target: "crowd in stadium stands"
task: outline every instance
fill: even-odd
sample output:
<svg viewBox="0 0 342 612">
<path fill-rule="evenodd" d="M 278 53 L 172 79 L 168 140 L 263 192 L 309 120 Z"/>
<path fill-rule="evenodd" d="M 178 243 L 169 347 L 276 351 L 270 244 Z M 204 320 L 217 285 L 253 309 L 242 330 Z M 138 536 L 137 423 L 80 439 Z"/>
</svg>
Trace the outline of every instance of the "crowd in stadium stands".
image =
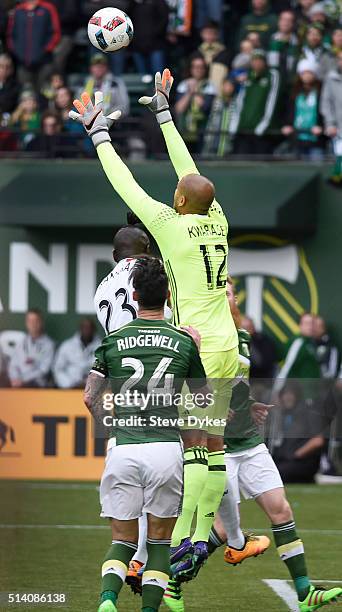
<svg viewBox="0 0 342 612">
<path fill-rule="evenodd" d="M 83 131 L 67 119 L 73 97 L 85 89 L 91 94 L 101 88 L 104 93 L 106 110 L 120 107 L 124 117 L 113 129 L 113 138 L 124 155 L 156 156 L 164 154 L 164 146 L 152 123 L 137 103 L 137 98 L 151 88 L 152 74 L 168 65 L 176 76 L 172 99 L 175 119 L 192 152 L 206 156 L 294 155 L 301 159 L 319 161 L 327 154 L 335 155 L 336 163 L 332 177 L 333 184 L 342 185 L 342 9 L 340 0 L 274 0 L 115 0 L 28 0 L 22 3 L 6 0 L 0 9 L 0 150 L 56 157 L 93 156 L 94 152 L 84 141 Z M 129 48 L 110 54 L 99 53 L 88 42 L 86 31 L 87 20 L 94 12 L 108 4 L 129 12 L 135 27 L 134 38 Z"/>
<path fill-rule="evenodd" d="M 327 440 L 331 434 L 331 423 L 341 423 L 342 409 L 342 370 L 340 353 L 327 332 L 326 323 L 322 317 L 304 313 L 299 321 L 299 334 L 287 344 L 281 354 L 271 337 L 255 328 L 253 320 L 245 315 L 241 325 L 251 333 L 251 376 L 253 397 L 259 401 L 274 401 L 277 407 L 272 410 L 268 432 L 269 446 L 285 482 L 312 481 L 320 466 L 327 472 L 335 472 L 326 452 Z M 26 333 L 19 338 L 14 346 L 0 346 L 0 385 L 15 388 L 56 388 L 66 389 L 83 388 L 93 362 L 95 350 L 101 341 L 93 318 L 83 318 L 80 322 L 78 331 L 64 341 L 56 348 L 56 343 L 45 333 L 43 316 L 39 310 L 30 308 L 25 317 Z M 322 423 L 327 423 L 327 428 L 322 432 Z M 282 367 L 278 364 L 282 358 Z"/>
</svg>

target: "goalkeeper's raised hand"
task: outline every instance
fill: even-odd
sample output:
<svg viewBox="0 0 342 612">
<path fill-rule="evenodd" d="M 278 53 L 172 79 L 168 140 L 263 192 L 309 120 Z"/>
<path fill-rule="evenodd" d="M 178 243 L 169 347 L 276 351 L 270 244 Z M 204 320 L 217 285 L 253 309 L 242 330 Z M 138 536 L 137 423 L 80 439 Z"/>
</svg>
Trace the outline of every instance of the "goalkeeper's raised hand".
<svg viewBox="0 0 342 612">
<path fill-rule="evenodd" d="M 172 117 L 169 108 L 169 95 L 173 82 L 173 78 L 169 69 L 164 69 L 162 76 L 158 71 L 155 76 L 155 92 L 154 97 L 144 96 L 139 99 L 139 103 L 145 106 L 156 115 L 157 120 L 160 125 L 168 122 L 172 120 Z"/>
<path fill-rule="evenodd" d="M 109 131 L 115 120 L 119 119 L 121 115 L 121 111 L 119 110 L 113 112 L 109 115 L 105 117 L 103 110 L 103 96 L 102 92 L 96 92 L 95 95 L 94 105 L 88 93 L 84 92 L 81 96 L 81 100 L 76 99 L 73 103 L 78 112 L 72 111 L 69 112 L 69 117 L 83 125 L 88 135 L 92 140 L 95 148 L 104 142 L 111 142 Z"/>
</svg>

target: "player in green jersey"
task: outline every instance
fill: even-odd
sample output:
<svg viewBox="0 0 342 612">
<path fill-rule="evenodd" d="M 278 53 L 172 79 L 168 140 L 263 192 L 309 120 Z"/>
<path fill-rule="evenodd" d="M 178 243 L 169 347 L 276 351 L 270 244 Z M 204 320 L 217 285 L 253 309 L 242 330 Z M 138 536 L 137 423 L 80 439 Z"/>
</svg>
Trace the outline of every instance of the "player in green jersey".
<svg viewBox="0 0 342 612">
<path fill-rule="evenodd" d="M 118 596 L 125 579 L 129 563 L 137 548 L 138 532 L 138 519 L 144 511 L 148 516 L 147 560 L 142 581 L 142 611 L 153 612 L 158 610 L 168 581 L 170 569 L 170 537 L 182 503 L 183 471 L 183 458 L 181 449 L 176 398 L 186 381 L 195 401 L 199 400 L 206 407 L 208 390 L 204 370 L 195 341 L 188 333 L 177 329 L 164 320 L 164 306 L 168 296 L 168 279 L 163 265 L 158 259 L 145 256 L 137 259 L 132 274 L 134 298 L 138 303 L 138 318 L 107 336 L 97 350 L 95 362 L 87 381 L 85 393 L 85 402 L 93 416 L 111 430 L 115 426 L 116 445 L 112 447 L 109 439 L 105 470 L 101 479 L 100 495 L 103 517 L 111 518 L 112 544 L 102 564 L 102 591 L 99 612 L 115 612 Z M 101 382 L 107 379 L 111 382 L 112 394 L 105 394 L 103 403 Z M 115 418 L 107 411 L 109 398 L 115 407 Z"/>
<path fill-rule="evenodd" d="M 173 79 L 166 69 L 162 78 L 158 72 L 156 76 L 156 94 L 151 98 L 141 99 L 156 115 L 164 136 L 170 157 L 179 179 L 174 196 L 174 208 L 170 207 L 153 199 L 137 184 L 128 168 L 116 153 L 111 143 L 108 128 L 118 113 L 114 113 L 106 119 L 103 114 L 101 93 L 97 92 L 94 107 L 87 93 L 73 103 L 80 113 L 71 112 L 71 117 L 82 122 L 87 132 L 92 139 L 104 170 L 113 187 L 144 224 L 156 240 L 164 261 L 170 283 L 174 321 L 178 325 L 193 325 L 200 333 L 202 340 L 201 356 L 208 378 L 220 380 L 215 406 L 207 412 L 211 420 L 205 431 L 196 430 L 186 432 L 183 437 L 186 451 L 184 467 L 184 496 L 183 511 L 174 531 L 172 544 L 180 554 L 193 550 L 189 538 L 192 521 L 197 506 L 197 526 L 193 539 L 194 545 L 199 544 L 198 562 L 206 557 L 206 545 L 213 519 L 223 494 L 225 481 L 223 442 L 224 424 L 220 427 L 211 427 L 212 419 L 217 418 L 221 423 L 226 416 L 231 392 L 230 382 L 234 377 L 237 367 L 237 335 L 225 294 L 227 270 L 227 242 L 228 224 L 222 209 L 216 200 L 213 184 L 200 174 L 172 120 L 168 104 L 168 98 Z"/>
</svg>

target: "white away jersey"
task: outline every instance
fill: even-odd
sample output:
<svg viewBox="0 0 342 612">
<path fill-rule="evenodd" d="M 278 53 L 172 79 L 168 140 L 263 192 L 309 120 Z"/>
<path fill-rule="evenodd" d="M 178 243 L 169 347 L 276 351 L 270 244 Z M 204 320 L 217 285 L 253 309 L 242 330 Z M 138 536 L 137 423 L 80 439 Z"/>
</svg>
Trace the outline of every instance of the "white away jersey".
<svg viewBox="0 0 342 612">
<path fill-rule="evenodd" d="M 94 302 L 97 317 L 103 328 L 106 334 L 113 332 L 137 318 L 138 314 L 138 304 L 133 298 L 133 285 L 130 276 L 136 260 L 135 258 L 125 258 L 119 262 L 111 272 L 102 280 L 95 293 Z M 165 305 L 165 318 L 169 320 L 172 316 L 171 310 Z"/>
<path fill-rule="evenodd" d="M 132 258 L 127 258 L 120 261 L 115 267 L 101 282 L 96 291 L 94 299 L 94 303 L 98 319 L 104 329 L 106 334 L 113 332 L 137 318 L 138 308 L 138 304 L 133 299 L 133 286 L 129 278 L 135 263 L 136 259 Z"/>
</svg>

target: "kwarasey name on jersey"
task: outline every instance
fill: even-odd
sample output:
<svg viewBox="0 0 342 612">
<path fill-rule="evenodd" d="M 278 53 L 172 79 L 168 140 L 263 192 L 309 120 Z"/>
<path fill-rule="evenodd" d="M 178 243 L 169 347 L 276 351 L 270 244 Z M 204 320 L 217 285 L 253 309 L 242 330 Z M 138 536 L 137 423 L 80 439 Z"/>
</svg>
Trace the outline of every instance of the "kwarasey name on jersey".
<svg viewBox="0 0 342 612">
<path fill-rule="evenodd" d="M 147 347 L 154 348 L 158 347 L 167 349 L 171 350 L 176 353 L 179 353 L 179 341 L 164 335 L 160 335 L 158 329 L 156 334 L 148 334 L 144 335 L 132 336 L 121 338 L 117 340 L 117 348 L 118 352 L 137 347 Z"/>
<path fill-rule="evenodd" d="M 188 228 L 189 237 L 194 238 L 208 236 L 218 236 L 227 237 L 227 229 L 225 226 L 217 224 L 205 224 L 203 225 L 193 225 Z"/>
</svg>

